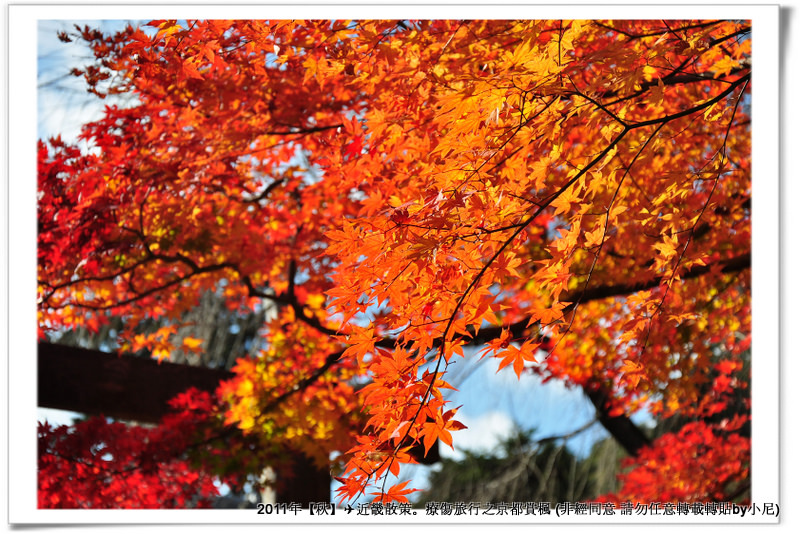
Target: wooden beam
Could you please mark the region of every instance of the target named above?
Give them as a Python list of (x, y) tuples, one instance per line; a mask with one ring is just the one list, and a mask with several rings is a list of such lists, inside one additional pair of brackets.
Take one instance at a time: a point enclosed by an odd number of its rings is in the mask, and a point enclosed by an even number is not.
[(115, 354), (49, 343), (40, 343), (38, 347), (38, 405), (42, 407), (73, 411), (93, 415), (101, 415), (117, 419), (156, 423), (168, 412), (170, 399), (191, 387), (206, 391), (213, 392), (221, 381), (233, 378), (233, 372), (157, 361), (149, 358)]
[[(38, 406), (138, 422), (157, 423), (169, 410), (168, 400), (191, 387), (210, 392), (215, 390), (220, 381), (232, 378), (234, 374), (228, 371), (157, 361), (149, 358), (118, 354), (48, 343), (40, 343), (38, 347)], [(330, 502), (330, 489), (331, 479), (329, 470), (317, 468), (312, 461), (300, 453), (292, 453), (292, 465), (272, 466), (277, 475), (280, 489), (277, 493), (277, 503), (299, 503), (307, 508), (311, 503)]]

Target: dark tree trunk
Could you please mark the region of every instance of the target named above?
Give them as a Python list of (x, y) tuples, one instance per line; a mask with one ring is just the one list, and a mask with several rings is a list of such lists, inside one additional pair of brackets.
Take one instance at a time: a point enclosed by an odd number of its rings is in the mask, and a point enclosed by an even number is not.
[(636, 456), (641, 448), (649, 445), (650, 441), (640, 429), (626, 415), (612, 416), (609, 414), (608, 403), (608, 396), (605, 390), (600, 387), (594, 386), (588, 386), (584, 388), (585, 393), (596, 408), (598, 420), (621, 446), (632, 456)]

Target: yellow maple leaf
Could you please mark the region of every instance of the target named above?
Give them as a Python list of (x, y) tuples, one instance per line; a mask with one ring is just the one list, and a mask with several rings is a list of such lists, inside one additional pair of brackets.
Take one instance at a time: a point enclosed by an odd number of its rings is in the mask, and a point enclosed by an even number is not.
[(740, 62), (731, 58), (732, 57), (727, 56), (719, 60), (712, 65), (710, 69), (714, 74), (714, 78), (717, 78), (721, 76), (727, 76), (734, 68), (738, 68), (740, 66)]
[(556, 198), (552, 201), (551, 205), (556, 208), (554, 215), (558, 215), (561, 213), (566, 213), (570, 211), (572, 204), (580, 199), (578, 194), (577, 187), (572, 186), (568, 188)]
[(678, 246), (678, 240), (677, 235), (669, 236), (664, 235), (662, 242), (655, 245), (654, 248), (662, 255), (664, 259), (669, 259), (676, 255)]
[(599, 225), (594, 231), (586, 233), (585, 236), (586, 240), (585, 245), (588, 249), (589, 248), (602, 244), (605, 233), (604, 225)]
[(197, 338), (187, 337), (182, 340), (182, 349), (187, 351), (196, 352), (200, 352), (202, 349), (203, 340)]

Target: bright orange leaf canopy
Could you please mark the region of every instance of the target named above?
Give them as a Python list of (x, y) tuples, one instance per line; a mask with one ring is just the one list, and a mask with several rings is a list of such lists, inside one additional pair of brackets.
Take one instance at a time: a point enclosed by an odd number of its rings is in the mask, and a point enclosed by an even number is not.
[[(408, 460), (411, 444), (451, 443), (462, 425), (445, 399), (449, 365), (476, 349), (519, 374), (533, 372), (603, 395), (610, 418), (644, 407), (657, 415), (698, 419), (722, 411), (738, 382), (716, 387), (750, 345), (750, 29), (746, 21), (224, 21), (150, 22), (151, 32), (130, 28), (110, 37), (86, 28), (80, 32), (93, 48), (98, 63), (81, 71), (91, 91), (111, 101), (101, 120), (85, 125), (82, 136), (95, 148), (87, 154), (57, 139), (39, 143), (39, 307), (41, 336), (69, 327), (98, 328), (111, 314), (123, 317), (131, 331), (120, 333), (119, 347), (167, 356), (182, 316), (209, 290), (222, 295), (232, 309), (250, 310), (272, 303), (279, 311), (263, 330), (270, 348), (238, 363), (237, 378), (220, 388), (227, 403), (226, 421), (269, 440), (290, 442), (325, 464), (331, 450), (347, 451), (341, 496), (350, 499), (377, 483), (376, 499), (406, 499), (405, 483), (384, 490), (382, 477)], [(164, 327), (151, 336), (131, 334), (134, 326), (146, 318), (162, 319)], [(725, 420), (713, 432), (735, 432), (741, 425)], [(740, 459), (731, 477), (747, 477)], [(197, 350), (200, 342), (189, 338), (183, 348)]]

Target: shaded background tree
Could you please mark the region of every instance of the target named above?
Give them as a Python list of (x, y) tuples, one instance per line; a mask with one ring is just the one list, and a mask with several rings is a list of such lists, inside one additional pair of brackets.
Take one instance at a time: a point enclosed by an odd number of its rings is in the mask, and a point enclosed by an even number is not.
[(532, 440), (532, 432), (516, 429), (515, 433), (505, 439), (497, 450), (484, 453), (465, 451), (463, 460), (446, 459), (432, 473), (429, 479), (430, 488), (419, 494), (418, 502), (461, 502), (502, 503), (549, 502), (554, 506), (558, 503), (588, 501), (602, 494), (615, 493), (618, 487), (617, 477), (620, 460), (626, 454), (611, 437), (594, 444), (587, 458), (579, 458), (566, 447), (562, 439), (552, 439)]

